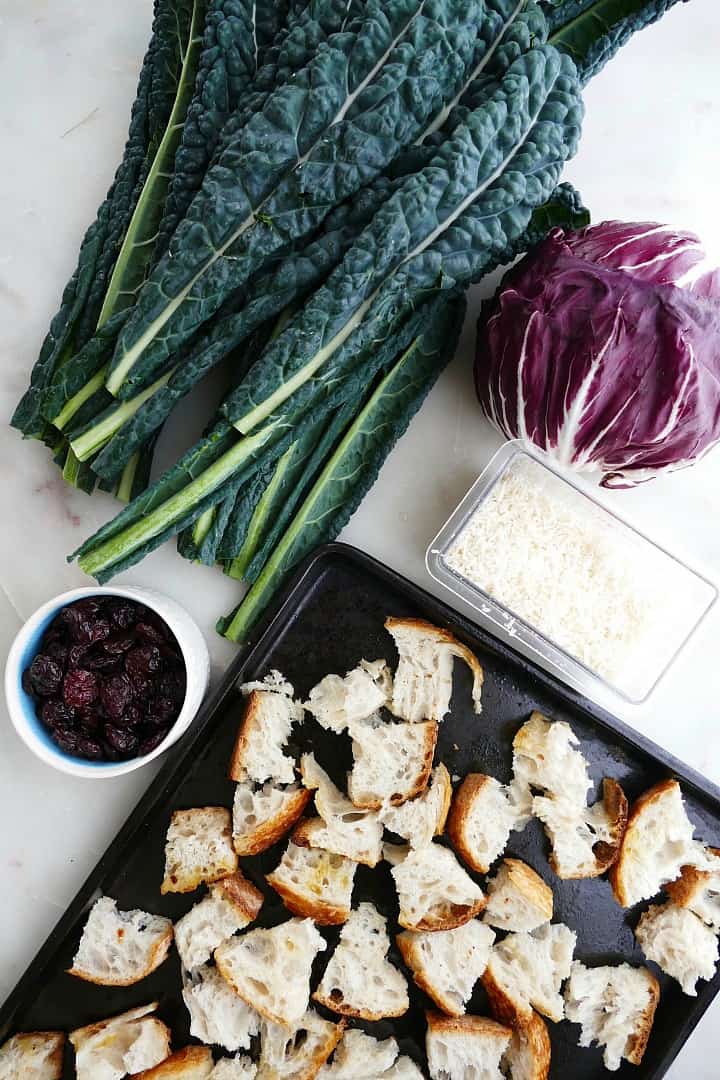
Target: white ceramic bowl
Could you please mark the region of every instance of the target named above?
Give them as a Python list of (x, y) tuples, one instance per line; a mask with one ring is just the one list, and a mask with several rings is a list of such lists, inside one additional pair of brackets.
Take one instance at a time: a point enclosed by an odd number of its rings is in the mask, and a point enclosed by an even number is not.
[[(147, 764), (161, 755), (183, 735), (193, 721), (207, 689), (210, 669), (208, 650), (202, 634), (194, 620), (175, 600), (154, 591), (131, 587), (86, 587), (69, 591), (47, 602), (30, 617), (18, 633), (9, 651), (5, 672), (5, 691), (10, 718), (16, 730), (29, 749), (46, 764), (71, 775), (96, 779), (101, 779), (126, 774)], [(187, 683), (185, 699), (180, 713), (164, 740), (149, 754), (121, 762), (89, 761), (67, 754), (56, 745), (45, 730), (36, 714), (34, 703), (22, 687), (22, 674), (37, 652), (43, 632), (58, 612), (72, 602), (85, 597), (105, 595), (125, 597), (146, 605), (165, 621), (176, 637), (185, 663)]]

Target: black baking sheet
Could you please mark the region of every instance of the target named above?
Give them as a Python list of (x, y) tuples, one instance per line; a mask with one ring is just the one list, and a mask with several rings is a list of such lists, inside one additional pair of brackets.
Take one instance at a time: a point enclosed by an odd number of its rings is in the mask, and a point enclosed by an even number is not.
[[(324, 674), (352, 669), (361, 658), (396, 660), (393, 643), (382, 625), (387, 615), (422, 617), (449, 628), (478, 654), (485, 669), (482, 716), (472, 712), (469, 672), (457, 662), (451, 712), (442, 725), (437, 754), (455, 775), (482, 770), (505, 782), (510, 779), (512, 737), (534, 708), (571, 724), (581, 743), (598, 793), (603, 775), (618, 779), (630, 800), (664, 777), (674, 775), (681, 781), (688, 811), (703, 842), (720, 847), (720, 792), (713, 785), (420, 589), (366, 555), (344, 545), (328, 545), (311, 557), (282, 595), (276, 614), (269, 616), (254, 647), (239, 656), (179, 747), (175, 750), (0, 1011), (0, 1041), (17, 1030), (69, 1029), (159, 998), (159, 1015), (171, 1026), (175, 1049), (189, 1042), (187, 1016), (180, 994), (180, 970), (176, 953), (142, 983), (125, 989), (97, 987), (67, 975), (88, 909), (99, 890), (115, 898), (121, 908), (138, 907), (177, 919), (199, 898), (199, 894), (160, 897), (165, 833), (172, 810), (201, 805), (231, 805), (234, 786), (225, 776), (241, 706), (235, 682), (263, 677), (271, 667), (283, 671), (303, 698)], [(549, 869), (545, 836), (539, 822), (533, 820), (522, 833), (512, 833), (507, 852), (530, 863), (553, 886), (555, 916), (578, 933), (577, 957), (589, 963), (644, 962), (632, 933), (640, 909), (626, 912), (617, 905), (606, 880), (559, 881)], [(641, 1068), (623, 1065), (616, 1077), (657, 1078), (663, 1075), (720, 987), (720, 975), (701, 985), (696, 999), (683, 995), (677, 984), (655, 969), (662, 991), (652, 1036)], [(566, 1022), (550, 1026), (553, 1079), (585, 1080), (606, 1075), (599, 1050), (577, 1047), (578, 1027)], [(366, 1026), (379, 1037), (395, 1034), (404, 1050), (424, 1066), (424, 996), (410, 981), (411, 1009), (403, 1019)], [(375, 869), (359, 868), (353, 902), (371, 899), (392, 920), (398, 911), (387, 865)], [(262, 876), (278, 862), (285, 841), (261, 857), (242, 861), (242, 870), (267, 893), (259, 924), (272, 925), (288, 916)], [(310, 722), (304, 737), (338, 782), (349, 764), (338, 739)], [(478, 987), (468, 1010), (487, 1012), (482, 988)], [(316, 975), (321, 972), (338, 932), (328, 929), (329, 949), (318, 957)], [(72, 1053), (66, 1049), (65, 1077), (73, 1076)], [(394, 946), (390, 956), (401, 965)]]

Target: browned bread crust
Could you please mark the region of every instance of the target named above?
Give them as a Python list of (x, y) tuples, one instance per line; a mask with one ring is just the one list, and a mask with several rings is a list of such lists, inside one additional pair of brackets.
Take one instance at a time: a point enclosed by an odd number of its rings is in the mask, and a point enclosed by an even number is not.
[(259, 690), (253, 690), (247, 697), (243, 714), (238, 730), (229, 766), (228, 778), (239, 782), (246, 779), (243, 764), (244, 758), (252, 736), (253, 728), (262, 723), (262, 696)]
[(437, 1010), (429, 1009), (426, 1013), (426, 1020), (429, 1034), (455, 1034), (475, 1036), (511, 1036), (513, 1032), (510, 1028), (487, 1017), (471, 1014), (466, 1014), (461, 1017), (450, 1017)]
[(213, 1067), (213, 1058), (211, 1050), (207, 1047), (192, 1045), (175, 1052), (158, 1065), (133, 1076), (133, 1080), (194, 1080), (202, 1080), (210, 1075)]
[(365, 1009), (357, 1008), (330, 994), (326, 996), (318, 989), (312, 993), (312, 999), (324, 1006), (331, 1011), (345, 1017), (355, 1018), (373, 1022), (388, 1018), (403, 1016), (407, 1011), (408, 1005), (394, 1011), (375, 1011), (371, 1009)]
[(660, 799), (670, 791), (679, 786), (677, 781), (673, 779), (666, 779), (653, 786), (639, 796), (630, 809), (627, 818), (626, 826), (618, 854), (610, 870), (609, 879), (617, 901), (624, 907), (631, 906), (630, 898), (625, 889), (624, 874), (627, 867), (629, 844), (643, 814), (649, 806)]
[(520, 999), (515, 999), (507, 991), (506, 986), (496, 980), (489, 966), (480, 979), (486, 992), (492, 1013), (498, 1020), (514, 1029), (519, 1027), (524, 1029), (531, 1020), (534, 1011), (527, 1001)]
[(233, 843), (236, 853), (241, 856), (248, 856), (262, 853), (281, 839), (296, 823), (313, 797), (313, 792), (300, 787), (296, 792), (292, 792), (293, 798), (284, 806), (283, 811), (270, 820), (261, 823), (255, 830), (241, 837), (233, 836)]
[(238, 870), (234, 873), (223, 878), (211, 886), (211, 892), (229, 901), (237, 909), (241, 916), (251, 922), (256, 918), (262, 906), (264, 899), (262, 892), (258, 889)]
[(532, 1072), (527, 1080), (548, 1080), (551, 1061), (551, 1044), (547, 1026), (544, 1020), (537, 1012), (533, 1011), (531, 1016), (522, 1026), (514, 1031), (513, 1040), (518, 1039), (528, 1048), (532, 1063)]
[(656, 1009), (660, 996), (660, 988), (657, 978), (645, 967), (650, 995), (650, 999), (636, 1031), (630, 1037), (626, 1045), (625, 1056), (633, 1065), (640, 1065), (652, 1030)]
[(490, 867), (478, 859), (468, 841), (466, 833), (466, 825), (474, 804), (485, 786), (493, 779), (487, 775), (478, 773), (469, 773), (464, 778), (452, 797), (447, 820), (447, 832), (456, 851), (467, 865), (477, 873), (487, 873)]
[(448, 903), (442, 906), (436, 914), (424, 916), (417, 924), (411, 924), (403, 920), (402, 914), (398, 918), (399, 925), (408, 930), (425, 931), (437, 931), (453, 929), (463, 925), (483, 911), (488, 899), (484, 896), (471, 904), (462, 904)]

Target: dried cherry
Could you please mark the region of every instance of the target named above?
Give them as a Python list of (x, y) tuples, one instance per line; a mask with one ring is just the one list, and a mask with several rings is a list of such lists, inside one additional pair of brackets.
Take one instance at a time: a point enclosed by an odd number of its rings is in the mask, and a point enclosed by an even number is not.
[(97, 700), (99, 689), (98, 679), (95, 673), (81, 668), (77, 668), (69, 671), (65, 678), (63, 685), (63, 696), (65, 703), (79, 709), (92, 705)]
[(104, 736), (105, 742), (119, 754), (123, 756), (129, 756), (135, 754), (139, 744), (139, 740), (137, 736), (131, 729), (127, 728), (119, 727), (111, 723), (107, 723), (104, 728)]
[(69, 727), (74, 724), (76, 717), (76, 712), (72, 707), (59, 700), (48, 700), (43, 703), (40, 710), (40, 716), (41, 720), (46, 727), (51, 730), (60, 727)]
[(50, 656), (40, 653), (33, 660), (29, 669), (29, 679), (34, 692), (39, 696), (54, 696), (58, 691), (63, 681), (63, 666)]
[(133, 695), (132, 687), (128, 676), (124, 674), (115, 674), (104, 680), (100, 689), (100, 695), (103, 706), (108, 716), (114, 718), (122, 716), (131, 704)]

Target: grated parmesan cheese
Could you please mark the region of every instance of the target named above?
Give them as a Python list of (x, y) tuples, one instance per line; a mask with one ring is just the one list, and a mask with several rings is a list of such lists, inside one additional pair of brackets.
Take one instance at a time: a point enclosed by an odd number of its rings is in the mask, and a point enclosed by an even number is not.
[[(673, 560), (529, 457), (517, 454), (446, 552), (443, 560), (452, 569), (606, 680), (627, 688), (637, 681), (638, 670), (652, 657), (668, 627), (661, 606), (667, 603), (667, 563)], [(512, 632), (512, 619), (506, 628)]]

